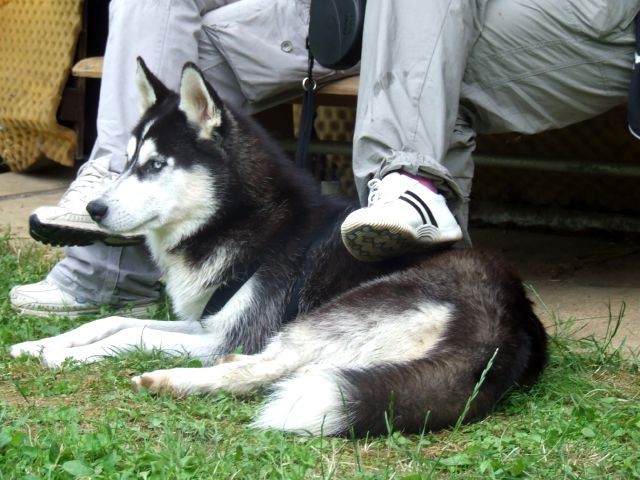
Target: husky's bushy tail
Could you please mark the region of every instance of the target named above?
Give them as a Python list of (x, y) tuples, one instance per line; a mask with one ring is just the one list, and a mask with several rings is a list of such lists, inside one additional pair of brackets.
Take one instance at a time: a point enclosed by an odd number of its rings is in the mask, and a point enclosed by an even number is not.
[[(463, 420), (470, 421), (487, 415), (508, 389), (514, 385), (526, 386), (533, 383), (542, 370), (546, 358), (531, 358), (537, 355), (545, 356), (544, 352), (525, 347), (532, 342), (523, 339), (525, 348), (512, 348), (508, 345), (502, 345), (495, 351), (456, 350), (455, 356), (444, 348), (436, 356), (398, 364), (388, 364), (360, 369), (317, 368), (298, 373), (274, 385), (274, 389), (254, 423), (255, 427), (279, 429), (301, 434), (334, 436), (352, 433), (356, 436), (386, 434), (389, 429), (414, 432), (436, 430), (456, 424), (478, 384), (477, 396), (471, 402)], [(479, 384), (483, 372), (487, 373), (483, 382)], [(544, 342), (544, 331), (539, 338)]]

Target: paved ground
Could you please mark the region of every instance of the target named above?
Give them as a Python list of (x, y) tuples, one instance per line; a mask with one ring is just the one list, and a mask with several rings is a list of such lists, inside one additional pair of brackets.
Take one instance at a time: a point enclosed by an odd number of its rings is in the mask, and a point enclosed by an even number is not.
[(581, 335), (595, 334), (600, 339), (606, 335), (610, 319), (614, 320), (619, 316), (620, 310), (624, 307), (624, 315), (620, 329), (616, 337), (617, 343), (626, 338), (626, 344), (636, 350), (640, 349), (640, 247), (636, 242), (571, 235), (546, 234), (498, 229), (477, 229), (471, 232), (475, 245), (500, 250), (508, 257), (534, 292), (533, 298), (539, 315), (551, 329), (557, 320), (564, 322), (573, 319), (575, 328), (581, 328)]
[[(537, 311), (551, 330), (556, 318), (563, 322), (573, 318), (576, 326), (580, 326), (582, 335), (594, 334), (601, 338), (606, 334), (610, 311), (616, 318), (622, 305), (627, 305), (617, 342), (626, 337), (626, 345), (640, 350), (640, 246), (628, 240), (615, 241), (589, 236), (546, 234), (491, 228), (475, 228), (471, 231), (476, 246), (502, 251), (512, 262), (525, 280), (536, 292), (535, 302)], [(56, 203), (73, 176), (69, 170), (63, 169), (41, 175), (21, 175), (10, 173), (0, 174), (0, 232), (11, 231), (16, 238), (28, 238), (27, 221), (29, 212), (39, 205)]]

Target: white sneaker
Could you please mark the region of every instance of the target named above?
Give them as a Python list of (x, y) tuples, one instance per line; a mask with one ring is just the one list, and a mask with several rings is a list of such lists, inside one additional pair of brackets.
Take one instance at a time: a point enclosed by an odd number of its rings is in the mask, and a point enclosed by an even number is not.
[(91, 162), (84, 167), (77, 178), (70, 185), (57, 206), (45, 206), (37, 208), (31, 215), (29, 219), (30, 233), (33, 238), (43, 243), (57, 246), (70, 245), (88, 245), (100, 240), (109, 245), (126, 245), (139, 243), (143, 240), (141, 236), (131, 236), (114, 234), (98, 226), (91, 218), (86, 210), (86, 205), (92, 200), (100, 196), (111, 182), (116, 178), (117, 174), (108, 170), (108, 158), (102, 157)]
[(347, 217), (341, 226), (342, 240), (348, 250), (355, 258), (365, 261), (373, 261), (449, 244), (462, 239), (462, 231), (447, 206), (443, 196), (432, 191), (415, 179), (393, 171), (381, 180), (373, 179), (368, 184), (370, 190), (368, 207), (356, 210)]
[[(13, 287), (9, 293), (10, 303), (12, 307), (21, 314), (40, 317), (46, 317), (52, 315), (56, 315), (74, 318), (84, 315), (96, 314), (100, 312), (101, 305), (82, 301), (63, 291), (55, 284), (46, 279), (37, 283)], [(156, 302), (152, 301), (135, 302), (130, 305), (119, 309), (133, 316), (147, 314), (148, 309), (157, 306)]]

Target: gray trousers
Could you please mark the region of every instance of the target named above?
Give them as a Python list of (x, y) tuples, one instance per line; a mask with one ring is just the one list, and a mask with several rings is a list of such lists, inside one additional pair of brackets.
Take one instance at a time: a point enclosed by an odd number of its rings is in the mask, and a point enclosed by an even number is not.
[[(476, 133), (520, 132), (531, 133), (561, 127), (599, 114), (626, 100), (633, 57), (633, 19), (640, 9), (639, 0), (392, 0), (368, 0), (367, 5), (354, 148), (353, 167), (361, 202), (366, 202), (366, 181), (400, 168), (432, 179), (444, 192), (462, 227), (466, 227), (468, 202), (473, 174), (472, 154)], [(299, 93), (299, 83), (306, 73), (306, 52), (304, 48), (309, 0), (135, 0), (111, 0), (110, 25), (98, 117), (98, 137), (91, 159), (109, 155), (112, 171), (123, 169), (125, 145), (138, 115), (134, 60), (139, 54), (167, 85), (176, 89), (181, 69), (186, 60), (197, 62), (221, 97), (253, 113)], [(50, 272), (50, 278), (66, 291), (85, 300), (110, 304), (158, 296), (157, 270), (142, 247), (113, 248), (99, 244), (66, 249), (66, 257)], [(321, 82), (351, 73), (318, 68), (317, 75)]]

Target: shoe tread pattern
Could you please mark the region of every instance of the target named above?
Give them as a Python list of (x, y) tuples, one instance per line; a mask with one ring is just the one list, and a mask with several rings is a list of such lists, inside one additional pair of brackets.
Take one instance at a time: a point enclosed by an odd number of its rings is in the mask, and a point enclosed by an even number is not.
[(101, 242), (110, 246), (127, 246), (139, 244), (143, 242), (143, 236), (129, 237), (125, 237), (99, 232), (90, 231), (68, 227), (64, 227), (40, 222), (36, 215), (31, 215), (29, 219), (29, 233), (33, 239), (47, 245), (58, 246), (86, 246), (97, 242)]
[(343, 242), (351, 254), (356, 258), (363, 261), (375, 261), (415, 251), (417, 246), (415, 236), (409, 231), (382, 225), (364, 225), (354, 227), (342, 233)]

